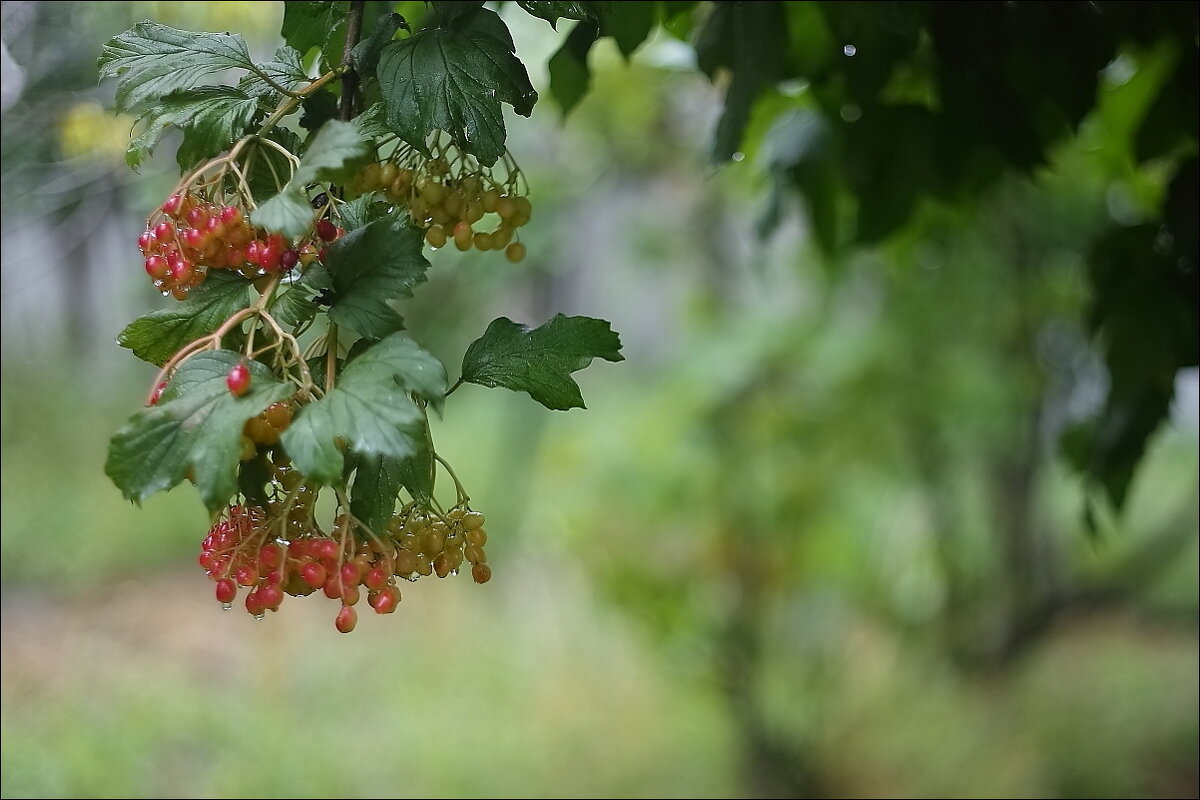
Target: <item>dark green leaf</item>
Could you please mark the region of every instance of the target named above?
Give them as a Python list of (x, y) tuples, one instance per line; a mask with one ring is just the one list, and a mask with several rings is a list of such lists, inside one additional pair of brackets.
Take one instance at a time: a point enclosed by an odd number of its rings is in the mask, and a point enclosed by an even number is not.
[[(275, 148), (252, 142), (246, 149), (254, 148), (254, 157), (243, 163), (252, 197), (259, 203), (277, 194), (281, 188), (281, 182), (286, 182), (290, 173), (290, 162)], [(276, 127), (267, 132), (264, 137), (279, 144), (289, 152), (295, 152), (300, 146), (300, 139), (291, 129)]]
[(224, 151), (250, 128), (257, 114), (258, 105), (257, 100), (236, 88), (207, 86), (173, 93), (163, 98), (140, 118), (141, 133), (130, 141), (126, 153), (126, 163), (136, 170), (152, 153), (168, 126), (175, 125), (183, 130), (183, 141), (179, 149), (177, 159), (181, 167), (186, 170), (203, 160)]
[(538, 96), (516, 54), (510, 33), (498, 15), (488, 9), (479, 9), (385, 46), (380, 58), (378, 75), (392, 130), (411, 146), (425, 151), (428, 137), (438, 129), (449, 134), (457, 147), (490, 167), (503, 152), (506, 134), (501, 103), (508, 102), (518, 114), (528, 117)]
[(375, 103), (352, 121), (358, 127), (361, 134), (365, 139), (373, 139), (391, 134), (391, 130), (387, 122), (387, 110), (383, 103)]
[(361, 75), (369, 76), (374, 74), (383, 47), (390, 42), (395, 34), (400, 28), (404, 18), (394, 12), (390, 12), (380, 17), (375, 28), (370, 37), (359, 42), (352, 51), (351, 58), (353, 66)]
[[(586, 2), (564, 2), (529, 0), (517, 0), (517, 5), (530, 14), (548, 22), (555, 29), (557, 20), (563, 18), (579, 20), (595, 19), (595, 15)], [(649, 6), (653, 14), (653, 3), (622, 3), (622, 8), (644, 5)]]
[(306, 54), (314, 47), (323, 46), (331, 29), (345, 17), (345, 5), (334, 2), (319, 2), (303, 0), (292, 0), (285, 3), (281, 34), (288, 44), (302, 54)]
[(628, 59), (632, 54), (648, 37), (656, 22), (656, 9), (654, 3), (646, 2), (616, 4), (600, 16), (602, 36), (612, 36), (623, 55)]
[(402, 328), (403, 320), (387, 301), (411, 296), (412, 288), (424, 281), (429, 264), (422, 254), (423, 234), (404, 217), (392, 217), (377, 220), (348, 233), (328, 248), (326, 259), (334, 283), (334, 301), (329, 313), (332, 322), (349, 327), (366, 338), (381, 338)]
[(267, 495), (266, 486), (273, 476), (274, 466), (269, 459), (267, 450), (260, 450), (252, 460), (241, 462), (238, 468), (238, 490), (251, 504), (266, 507), (269, 499)]
[(293, 237), (299, 237), (309, 230), (314, 220), (314, 213), (309, 202), (307, 186), (317, 181), (335, 179), (367, 155), (370, 147), (352, 123), (331, 120), (323, 126), (313, 139), (291, 179), (279, 194), (263, 203), (253, 212), (252, 219), (255, 225)]
[(412, 397), (416, 397), (432, 403), (440, 401), (446, 389), (445, 368), (439, 361), (402, 334), (395, 334), (376, 343), (346, 365), (333, 389), (317, 402), (302, 408), (282, 437), (283, 444), (298, 469), (314, 480), (326, 484), (338, 481), (345, 470), (342, 446), (362, 458), (384, 455), (400, 459), (418, 452), (424, 440), (421, 426), (425, 411)]
[(614, 362), (622, 361), (620, 340), (607, 321), (584, 317), (569, 317), (559, 314), (540, 327), (532, 329), (502, 317), (493, 321), (483, 335), (469, 346), (463, 360), (461, 381), (489, 387), (501, 386), (516, 391), (523, 391), (548, 408), (562, 410), (585, 406), (580, 391), (570, 374), (587, 367), (595, 357)]
[(156, 365), (161, 366), (186, 344), (215, 330), (234, 313), (249, 306), (248, 281), (228, 272), (213, 272), (203, 284), (192, 291), (187, 299), (170, 307), (149, 313), (133, 321), (118, 335), (118, 344), (131, 350), (137, 357)]
[(737, 152), (754, 103), (761, 91), (782, 77), (783, 57), (787, 43), (786, 17), (780, 2), (732, 2), (715, 4), (710, 15), (697, 36), (695, 48), (701, 69), (711, 77), (722, 66), (732, 71), (732, 78), (726, 95), (725, 108), (718, 126), (714, 144), (713, 158), (719, 161), (728, 160)]
[(598, 27), (594, 22), (584, 21), (576, 25), (566, 39), (562, 47), (548, 61), (551, 94), (560, 106), (565, 117), (587, 92), (590, 82), (590, 74), (587, 62), (588, 52), (600, 33)]
[(127, 110), (179, 90), (190, 88), (207, 76), (233, 68), (252, 70), (253, 65), (243, 39), (239, 35), (184, 31), (147, 20), (106, 42), (98, 63), (101, 78), (117, 77), (116, 105), (119, 110)]
[(373, 221), (386, 215), (388, 207), (385, 203), (379, 202), (382, 196), (376, 192), (370, 192), (340, 206), (338, 210), (342, 227), (349, 232), (362, 227)]
[(157, 405), (137, 412), (116, 434), (110, 443), (105, 470), (126, 498), (139, 503), (159, 490), (170, 489), (191, 474), (207, 508), (212, 512), (227, 503), (238, 487), (238, 467), (243, 424), (271, 404), (290, 396), (294, 387), (275, 380), (268, 368), (256, 362), (249, 363), (253, 381), (248, 392), (239, 398), (230, 393), (225, 382), (231, 368), (243, 360), (240, 354), (223, 350), (201, 353), (187, 360), (175, 373)]
[(296, 283), (278, 294), (271, 308), (271, 313), (278, 322), (287, 327), (295, 328), (313, 319), (318, 311), (318, 306), (313, 300), (314, 291), (300, 283)]
[(300, 126), (309, 131), (315, 131), (328, 122), (338, 117), (339, 112), (337, 95), (327, 89), (313, 93), (306, 97), (301, 106), (303, 112), (299, 121)]
[(428, 438), (428, 421), (425, 417), (420, 424), (420, 432), (414, 453), (403, 458), (379, 455), (359, 459), (351, 493), (351, 512), (381, 535), (394, 512), (399, 489), (404, 488), (415, 498), (429, 498), (433, 492), (434, 461)]

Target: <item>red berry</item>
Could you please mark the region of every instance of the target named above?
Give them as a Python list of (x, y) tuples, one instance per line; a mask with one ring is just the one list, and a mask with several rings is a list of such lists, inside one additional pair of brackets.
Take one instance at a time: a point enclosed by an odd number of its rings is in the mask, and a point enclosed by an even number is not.
[(177, 284), (186, 284), (194, 277), (194, 271), (192, 265), (181, 257), (173, 253), (169, 260), (170, 264), (170, 275)]
[(184, 196), (177, 194), (171, 196), (162, 204), (162, 212), (171, 217), (178, 219), (184, 205)]
[(247, 594), (245, 604), (247, 611), (254, 616), (259, 616), (263, 614), (265, 607), (259, 595), (260, 590), (256, 589)]
[(274, 244), (269, 244), (259, 250), (259, 265), (265, 270), (269, 272), (277, 271), (280, 267), (282, 252), (276, 248)]
[(337, 228), (329, 219), (321, 219), (316, 222), (315, 227), (315, 231), (320, 239), (327, 242), (333, 241), (338, 237)]
[(338, 631), (342, 633), (349, 633), (355, 629), (357, 622), (357, 613), (353, 607), (349, 606), (343, 606), (339, 611), (335, 620), (335, 626)]
[(325, 569), (321, 564), (313, 562), (306, 564), (300, 568), (300, 574), (305, 583), (314, 588), (320, 588), (325, 584), (327, 577), (327, 573)]
[(152, 231), (148, 230), (138, 236), (138, 242), (139, 248), (144, 255), (148, 255), (151, 251), (156, 241), (155, 237)]
[(233, 580), (228, 578), (224, 578), (217, 582), (215, 593), (218, 601), (224, 604), (230, 603), (236, 598), (237, 592), (237, 586)]
[(243, 214), (240, 208), (236, 206), (226, 206), (221, 209), (220, 215), (220, 219), (228, 226), (240, 225), (243, 219)]
[(251, 374), (248, 367), (245, 363), (239, 363), (232, 368), (228, 373), (226, 382), (229, 390), (234, 396), (242, 396), (249, 390), (251, 382)]
[(152, 278), (156, 280), (160, 280), (166, 277), (171, 271), (170, 266), (167, 260), (161, 256), (155, 255), (145, 259), (145, 272)]
[(246, 261), (251, 264), (256, 265), (260, 265), (261, 254), (266, 245), (261, 240), (255, 239), (247, 244), (245, 250)]
[(385, 587), (389, 576), (387, 570), (382, 567), (372, 567), (366, 574), (363, 580), (363, 584), (367, 586), (370, 590), (377, 591)]
[(371, 600), (371, 605), (378, 614), (385, 614), (394, 612), (401, 599), (399, 589), (393, 586), (385, 589), (374, 596)]
[(331, 539), (326, 538), (320, 540), (313, 545), (311, 551), (312, 555), (317, 558), (331, 561), (337, 559), (338, 555), (338, 544)]
[(195, 250), (202, 250), (207, 243), (207, 239), (202, 231), (194, 228), (185, 228), (180, 232), (179, 236), (182, 243), (185, 247)]
[(352, 606), (357, 604), (361, 597), (360, 590), (357, 585), (347, 585), (342, 587), (341, 597), (343, 604), (347, 606)]
[(264, 608), (274, 610), (278, 609), (284, 598), (284, 594), (279, 585), (273, 584), (269, 584), (258, 588), (259, 598)]
[(353, 562), (347, 562), (342, 566), (340, 574), (343, 584), (347, 586), (356, 586), (360, 583), (362, 575), (359, 571), (359, 566)]
[(197, 206), (188, 211), (186, 215), (186, 221), (193, 227), (202, 230), (207, 223), (209, 218), (208, 210), (202, 206)]
[(239, 568), (236, 572), (236, 580), (238, 585), (245, 586), (251, 586), (258, 582), (258, 571), (254, 566), (247, 564)]
[(300, 253), (296, 250), (286, 250), (280, 257), (280, 268), (284, 271), (289, 271), (296, 266), (300, 259)]
[(259, 557), (260, 562), (266, 570), (270, 571), (277, 570), (283, 562), (284, 555), (280, 546), (268, 544), (263, 546), (260, 550)]
[(157, 240), (164, 243), (173, 239), (175, 234), (175, 227), (171, 222), (163, 220), (156, 225), (154, 229), (154, 235)]

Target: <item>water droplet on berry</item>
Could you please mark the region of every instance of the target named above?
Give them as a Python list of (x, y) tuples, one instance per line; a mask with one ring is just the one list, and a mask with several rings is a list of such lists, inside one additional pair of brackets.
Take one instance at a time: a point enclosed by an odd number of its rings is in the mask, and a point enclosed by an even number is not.
[(230, 611), (232, 608), (232, 604), (230, 603), (222, 603), (221, 606), (222, 610), (226, 611)]
[(258, 614), (254, 614), (252, 618), (256, 621), (261, 621), (265, 619), (265, 614), (260, 613)]

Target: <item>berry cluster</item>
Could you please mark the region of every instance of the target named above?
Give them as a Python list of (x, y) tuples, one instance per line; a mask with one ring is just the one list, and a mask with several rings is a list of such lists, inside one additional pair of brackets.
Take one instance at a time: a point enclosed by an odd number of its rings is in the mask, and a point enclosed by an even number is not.
[[(524, 181), (519, 169), (506, 153), (503, 163), (506, 174), (500, 179), (494, 169), (483, 167), (473, 158), (457, 152), (452, 145), (434, 148), (432, 159), (404, 145), (386, 160), (370, 163), (363, 167), (350, 186), (355, 193), (380, 192), (392, 203), (404, 206), (415, 224), (426, 230), (426, 240), (431, 247), (439, 248), (452, 241), (458, 250), (503, 251), (510, 262), (517, 263), (525, 257), (527, 247), (519, 241), (513, 241), (516, 231), (531, 220), (532, 205), (521, 189)], [(496, 221), (490, 225), (483, 225), (486, 216), (494, 214)]]
[(414, 580), (433, 573), (441, 577), (456, 574), (464, 559), (472, 564), (472, 576), (477, 583), (485, 583), (492, 577), (483, 547), (487, 540), (483, 514), (458, 506), (444, 516), (428, 510), (409, 509), (390, 520), (387, 537), (358, 538), (349, 533), (354, 523), (346, 514), (334, 520), (334, 534), (328, 536), (312, 523), (312, 507), (317, 490), (299, 483), (299, 474), (285, 467), (276, 470), (284, 487), (291, 486), (292, 503), (282, 510), (275, 501), (267, 506), (237, 505), (229, 507), (203, 540), (199, 563), (216, 585), (216, 599), (230, 609), (241, 587), (250, 589), (244, 600), (246, 611), (260, 620), (268, 610), (277, 611), (286, 596), (306, 596), (320, 589), (327, 598), (341, 602), (334, 624), (338, 631), (348, 633), (358, 624), (356, 607), (365, 588), (369, 605), (379, 614), (393, 613), (402, 598), (395, 579)]
[(138, 238), (146, 272), (159, 290), (180, 300), (185, 299), (191, 289), (203, 283), (210, 269), (233, 269), (248, 278), (282, 274), (301, 264), (307, 265), (318, 259), (323, 243), (337, 239), (345, 231), (324, 219), (327, 227), (315, 226), (315, 236), (297, 242), (288, 241), (281, 235), (254, 228), (240, 205), (211, 202), (192, 192), (173, 194), (147, 222), (147, 228)]

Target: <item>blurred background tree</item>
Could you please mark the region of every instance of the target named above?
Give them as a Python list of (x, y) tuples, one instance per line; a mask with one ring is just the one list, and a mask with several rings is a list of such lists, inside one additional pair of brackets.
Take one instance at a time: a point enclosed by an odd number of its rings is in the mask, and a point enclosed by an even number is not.
[[(510, 123), (510, 147), (529, 175), (538, 207), (521, 270), (440, 251), (428, 292), (406, 315), (416, 334), (449, 363), (488, 318), (585, 311), (610, 318), (626, 340), (628, 370), (582, 377), (590, 410), (548, 418), (519, 400), (459, 392), (455, 428), (439, 432), (495, 525), (497, 580), (480, 590), (452, 583), (409, 591), (397, 619), (326, 648), (327, 620), (294, 608), (262, 625), (215, 615), (203, 575), (187, 563), (206, 524), (193, 497), (177, 491), (133, 511), (102, 476), (103, 442), (144, 391), (150, 372), (110, 344), (123, 322), (147, 305), (133, 242), (141, 218), (174, 181), (167, 155), (130, 177), (120, 161), (131, 122), (106, 115), (111, 87), (93, 85), (99, 43), (143, 17), (188, 29), (243, 31), (262, 55), (276, 43), (282, 3), (3, 3), (3, 507), (3, 796), (554, 795), (1194, 796), (1197, 791), (1197, 392), (1196, 365), (1196, 5), (1161, 3), (504, 3), (501, 9), (543, 99), (531, 120)], [(570, 16), (552, 28), (523, 8)], [(415, 20), (424, 4), (396, 4)]]

